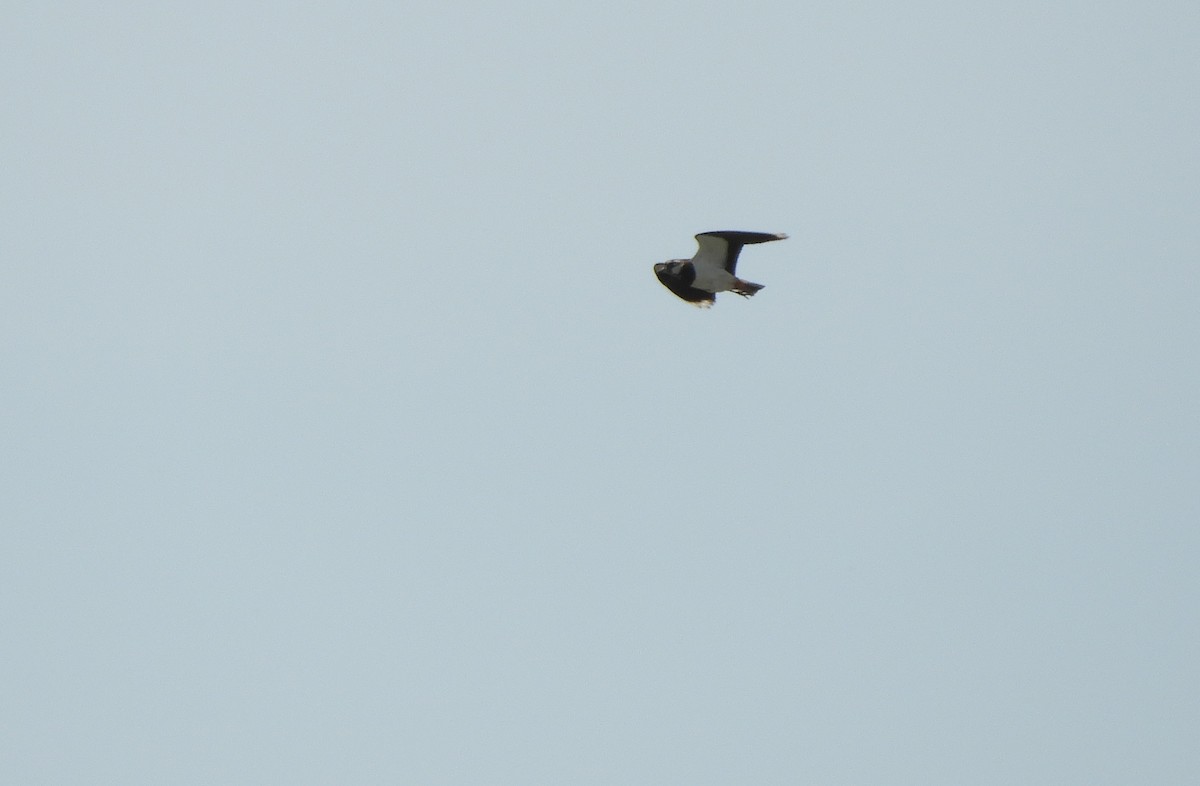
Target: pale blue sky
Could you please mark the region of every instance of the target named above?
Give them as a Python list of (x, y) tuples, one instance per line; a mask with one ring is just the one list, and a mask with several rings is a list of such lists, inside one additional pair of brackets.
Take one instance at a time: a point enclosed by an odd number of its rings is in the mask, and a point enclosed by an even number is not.
[[(4, 97), (0, 321), (4, 423), (0, 504), (0, 782), (18, 784), (1190, 784), (1200, 781), (1200, 408), (1200, 6), (1194, 3), (764, 3), (399, 3), (7, 4), (0, 36)], [(652, 263), (693, 253), (693, 233), (717, 228), (790, 233), (790, 240), (747, 250), (739, 272), (767, 288), (751, 301), (725, 296), (707, 313), (687, 307), (654, 280)]]

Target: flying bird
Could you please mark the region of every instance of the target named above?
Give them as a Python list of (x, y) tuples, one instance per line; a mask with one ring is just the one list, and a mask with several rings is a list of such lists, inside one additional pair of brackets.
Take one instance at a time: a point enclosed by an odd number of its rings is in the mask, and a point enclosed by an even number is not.
[(734, 231), (712, 231), (695, 235), (700, 248), (690, 260), (676, 259), (654, 264), (654, 271), (660, 282), (681, 299), (698, 307), (707, 308), (714, 304), (716, 292), (730, 291), (749, 298), (764, 287), (736, 277), (736, 264), (743, 245), (763, 243), (787, 238), (786, 234)]

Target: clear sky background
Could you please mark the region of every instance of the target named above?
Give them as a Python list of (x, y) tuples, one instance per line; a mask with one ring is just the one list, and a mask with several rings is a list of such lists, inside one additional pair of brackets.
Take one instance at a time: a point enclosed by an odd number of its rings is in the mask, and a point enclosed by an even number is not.
[[(0, 34), (4, 102), (0, 314), (3, 431), (0, 449), (0, 782), (15, 784), (1195, 784), (1200, 779), (1200, 6), (1196, 2), (762, 3), (6, 3)], [(725, 295), (710, 312), (690, 308), (655, 281), (652, 263), (693, 254), (695, 232), (718, 229), (789, 232), (790, 240), (747, 249), (738, 272), (767, 286), (753, 301)]]

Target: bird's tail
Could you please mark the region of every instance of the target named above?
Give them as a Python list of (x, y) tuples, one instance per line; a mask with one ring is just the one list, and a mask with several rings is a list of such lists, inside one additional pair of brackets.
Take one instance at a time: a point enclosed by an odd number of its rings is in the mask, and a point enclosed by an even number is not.
[(764, 288), (764, 285), (751, 282), (737, 278), (732, 288), (733, 292), (744, 297), (748, 297), (752, 296), (760, 290)]

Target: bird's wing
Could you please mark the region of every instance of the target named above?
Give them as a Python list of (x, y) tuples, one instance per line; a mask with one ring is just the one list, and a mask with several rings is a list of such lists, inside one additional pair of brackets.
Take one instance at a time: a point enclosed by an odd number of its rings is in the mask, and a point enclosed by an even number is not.
[(698, 277), (701, 270), (724, 270), (736, 275), (736, 265), (742, 245), (762, 243), (786, 238), (787, 234), (734, 231), (713, 231), (701, 233), (695, 236), (700, 248), (692, 261), (696, 267)]
[(698, 279), (706, 279), (722, 271), (734, 272), (738, 255), (742, 245), (736, 241), (732, 242), (716, 233), (703, 233), (695, 236), (698, 243), (699, 249), (691, 261), (695, 268)]

